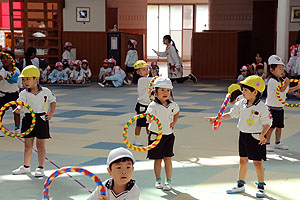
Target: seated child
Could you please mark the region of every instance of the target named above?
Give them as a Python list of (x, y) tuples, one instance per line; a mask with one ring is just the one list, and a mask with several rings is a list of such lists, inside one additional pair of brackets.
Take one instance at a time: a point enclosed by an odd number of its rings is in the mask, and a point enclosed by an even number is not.
[(70, 75), (70, 79), (69, 79), (71, 84), (82, 84), (84, 81), (84, 75), (82, 71), (81, 70), (81, 62), (80, 60), (76, 60), (74, 64), (74, 69)]
[(111, 199), (134, 200), (139, 200), (140, 192), (134, 180), (132, 180), (132, 176), (134, 169), (133, 164), (135, 163), (135, 159), (130, 151), (122, 147), (114, 149), (109, 153), (107, 160), (107, 170), (109, 175), (113, 177), (103, 182), (106, 192), (106, 196), (101, 195), (98, 186), (87, 200)]
[(48, 66), (44, 69), (46, 70), (43, 70), (41, 74), (40, 83), (47, 83), (48, 81), (48, 77), (51, 72), (51, 68), (52, 67)]
[(108, 59), (106, 59), (103, 61), (103, 65), (100, 69), (99, 76), (99, 82), (102, 83), (105, 79), (105, 77), (110, 76), (112, 72), (112, 68), (110, 66), (109, 68)]
[(101, 87), (105, 87), (107, 84), (108, 83), (113, 83), (111, 84), (115, 87), (121, 87), (125, 79), (126, 75), (124, 71), (118, 66), (114, 66), (112, 71), (112, 75), (110, 76), (105, 77), (105, 79), (101, 84), (100, 82), (98, 83)]
[(89, 83), (91, 82), (91, 78), (92, 74), (88, 64), (88, 62), (85, 58), (83, 61), (82, 59), (81, 71), (82, 71), (84, 75), (85, 83)]
[(245, 80), (246, 78), (249, 74), (248, 75), (249, 69), (249, 67), (245, 65), (243, 66), (242, 66), (241, 70), (240, 68), (241, 74), (238, 76), (237, 81), (239, 82)]
[(63, 64), (61, 62), (57, 62), (55, 65), (56, 69), (55, 69), (49, 74), (48, 79), (48, 83), (59, 83), (57, 84), (67, 83), (68, 77), (66, 73), (63, 69)]
[(257, 75), (263, 79), (264, 81), (266, 78), (266, 74), (264, 72), (264, 67), (263, 63), (258, 63), (256, 66), (256, 74), (254, 75)]
[(152, 77), (159, 76), (159, 66), (158, 66), (156, 61), (153, 61), (151, 64), (149, 75), (149, 77)]
[(68, 76), (68, 78), (70, 78), (70, 74), (71, 74), (74, 68), (74, 60), (73, 62), (72, 60), (68, 62), (68, 67), (67, 67), (64, 69)]

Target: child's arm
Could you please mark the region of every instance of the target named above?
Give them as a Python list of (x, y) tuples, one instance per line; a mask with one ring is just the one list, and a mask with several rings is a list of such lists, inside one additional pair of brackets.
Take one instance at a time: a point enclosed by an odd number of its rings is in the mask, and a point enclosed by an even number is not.
[(287, 78), (286, 77), (285, 82), (283, 87), (281, 87), (280, 92), (284, 92), (289, 85), (290, 84), (290, 80), (291, 79)]
[(54, 115), (56, 106), (56, 102), (52, 102), (51, 104), (50, 102), (50, 112), (47, 113), (45, 119), (49, 121), (49, 119), (50, 121), (53, 115)]
[(298, 82), (298, 85), (294, 87), (289, 88), (288, 93), (291, 93), (300, 89), (300, 85)]
[[(226, 113), (223, 115), (222, 116), (218, 121), (222, 121), (231, 119), (231, 117), (229, 113)], [(205, 117), (205, 119), (208, 119), (210, 124), (212, 124), (216, 121), (216, 117)]]
[(23, 107), (22, 105), (18, 105), (13, 111), (13, 113), (18, 114), (20, 114)]
[(260, 140), (259, 145), (263, 145), (266, 144), (267, 138), (266, 140), (265, 135), (271, 126), (269, 125), (265, 125), (264, 124), (263, 129), (260, 135)]
[(170, 128), (174, 129), (175, 126), (178, 120), (179, 116), (179, 112), (178, 112), (174, 115), (173, 120), (174, 121), (170, 124)]

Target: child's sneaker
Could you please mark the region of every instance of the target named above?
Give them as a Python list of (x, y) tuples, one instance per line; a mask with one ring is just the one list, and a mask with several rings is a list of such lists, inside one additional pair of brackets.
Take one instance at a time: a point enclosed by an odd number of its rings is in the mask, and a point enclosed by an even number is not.
[(35, 173), (35, 175), (33, 176), (38, 177), (42, 177), (46, 174), (44, 174), (44, 169), (40, 168), (36, 168)]
[(195, 83), (197, 82), (197, 80), (196, 76), (191, 73), (189, 76), (191, 80)]
[(168, 182), (166, 182), (163, 188), (164, 191), (170, 191), (172, 188), (171, 184)]
[(276, 143), (274, 147), (277, 149), (286, 150), (289, 150), (287, 149), (289, 148), (281, 143), (277, 144)]
[(234, 187), (230, 190), (227, 190), (226, 193), (229, 194), (241, 193), (245, 192), (245, 186), (241, 186), (243, 187)]
[(263, 189), (258, 189), (256, 193), (256, 197), (259, 198), (263, 198), (265, 195), (265, 193)]
[(18, 135), (21, 134), (21, 130), (20, 129), (16, 129), (14, 132), (14, 134)]
[(103, 83), (99, 82), (98, 81), (98, 85), (102, 86), (100, 87), (105, 87), (105, 85)]
[(161, 183), (161, 181), (156, 181), (155, 184), (155, 188), (160, 189), (164, 188), (163, 187)]
[(125, 79), (123, 82), (125, 85), (129, 85), (129, 82)]
[(13, 175), (17, 175), (29, 173), (31, 172), (30, 167), (26, 168), (22, 165), (23, 166), (21, 166), (17, 169), (13, 170), (12, 173)]
[(267, 152), (274, 152), (274, 148), (269, 144), (267, 144), (266, 147)]
[(143, 144), (139, 139), (134, 139), (133, 144), (134, 145), (139, 146), (143, 146)]

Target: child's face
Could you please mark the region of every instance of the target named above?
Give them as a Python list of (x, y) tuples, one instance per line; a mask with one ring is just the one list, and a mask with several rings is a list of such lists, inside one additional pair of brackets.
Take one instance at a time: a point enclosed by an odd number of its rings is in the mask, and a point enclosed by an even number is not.
[(171, 93), (171, 89), (165, 88), (157, 88), (159, 89), (155, 90), (155, 93), (157, 97), (160, 101), (164, 102), (170, 99)]
[(1, 61), (4, 66), (7, 67), (11, 66), (12, 64), (11, 60), (7, 57), (9, 56), (3, 55), (1, 57)]
[(261, 63), (262, 61), (262, 57), (258, 54), (257, 53), (255, 59), (257, 63)]
[(278, 78), (281, 78), (285, 76), (284, 67), (283, 65), (276, 65), (278, 66), (274, 69), (270, 68), (270, 72), (275, 76)]
[(32, 77), (24, 77), (22, 78), (23, 84), (24, 86), (29, 89), (32, 88), (36, 87), (38, 82), (38, 78)]
[(74, 67), (74, 65), (69, 65), (69, 67), (72, 71)]
[(159, 67), (156, 65), (151, 65), (152, 69), (155, 70)]
[(57, 69), (58, 71), (62, 71), (63, 70), (63, 66), (58, 66)]
[(103, 66), (106, 70), (108, 68), (108, 64), (107, 63), (103, 63)]
[(74, 65), (75, 69), (75, 70), (79, 71), (80, 70), (80, 66), (78, 65)]
[(50, 74), (51, 72), (51, 70), (49, 69), (47, 69), (47, 74)]
[(68, 45), (67, 50), (71, 51), (72, 47), (70, 45), (69, 47)]
[(253, 92), (247, 88), (243, 88), (243, 95), (245, 99), (249, 100), (255, 98), (256, 98), (257, 91), (255, 89)]
[(148, 68), (139, 68), (141, 69), (137, 70), (137, 74), (138, 74), (143, 77), (148, 77), (149, 73), (149, 72)]
[(114, 181), (117, 185), (126, 185), (132, 178), (132, 176), (134, 169), (132, 161), (129, 160), (124, 162), (114, 163), (112, 164), (111, 169), (107, 168), (109, 175), (112, 176), (112, 177)]
[(242, 71), (241, 73), (244, 77), (247, 76), (247, 71)]
[(257, 69), (257, 74), (261, 76), (264, 72), (264, 69)]
[(83, 69), (87, 69), (87, 64), (85, 63), (83, 63), (82, 66)]

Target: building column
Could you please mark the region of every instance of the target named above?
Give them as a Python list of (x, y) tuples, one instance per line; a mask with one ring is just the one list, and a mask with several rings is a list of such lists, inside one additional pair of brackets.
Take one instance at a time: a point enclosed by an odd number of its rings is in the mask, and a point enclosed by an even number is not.
[(277, 35), (276, 50), (276, 54), (279, 55), (286, 63), (288, 60), (288, 52), (289, 30), (290, 10), (290, 0), (278, 0), (277, 19)]

